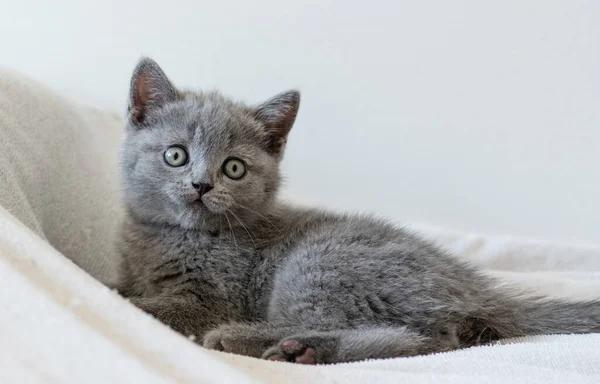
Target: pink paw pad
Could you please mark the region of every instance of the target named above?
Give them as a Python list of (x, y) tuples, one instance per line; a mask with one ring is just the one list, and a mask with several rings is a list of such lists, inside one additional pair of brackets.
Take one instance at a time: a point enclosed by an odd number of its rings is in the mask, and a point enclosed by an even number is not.
[(280, 345), (281, 350), (284, 354), (288, 355), (291, 360), (287, 360), (300, 364), (309, 364), (313, 365), (316, 364), (316, 350), (310, 347), (306, 347), (301, 343), (293, 339), (283, 341)]
[(314, 348), (307, 347), (304, 352), (300, 355), (296, 356), (295, 361), (296, 363), (300, 364), (315, 365), (316, 363), (316, 352)]

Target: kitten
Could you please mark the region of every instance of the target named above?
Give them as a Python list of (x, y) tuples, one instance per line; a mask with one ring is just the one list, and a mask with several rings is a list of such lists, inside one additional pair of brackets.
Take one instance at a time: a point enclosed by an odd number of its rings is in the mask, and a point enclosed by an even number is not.
[(507, 337), (555, 333), (580, 333), (600, 331), (600, 302), (571, 303), (497, 289), (494, 281), (417, 236), (377, 218), (296, 208), (278, 202), (279, 168), (287, 138), (298, 112), (300, 96), (297, 91), (285, 92), (255, 107), (231, 101), (218, 93), (194, 93), (177, 90), (155, 62), (143, 58), (132, 75), (127, 130), (121, 153), (127, 211), (120, 244), (124, 259), (121, 291), (136, 305), (185, 336), (192, 336), (208, 348), (274, 360), (311, 364), (321, 364), (424, 354), (471, 346)]

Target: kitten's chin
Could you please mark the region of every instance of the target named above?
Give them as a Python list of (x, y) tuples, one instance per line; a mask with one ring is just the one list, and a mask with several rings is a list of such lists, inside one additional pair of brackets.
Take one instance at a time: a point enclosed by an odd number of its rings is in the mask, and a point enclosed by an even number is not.
[(214, 221), (214, 217), (202, 203), (195, 204), (195, 206), (188, 208), (178, 216), (176, 220), (176, 224), (185, 229), (213, 229), (212, 221)]

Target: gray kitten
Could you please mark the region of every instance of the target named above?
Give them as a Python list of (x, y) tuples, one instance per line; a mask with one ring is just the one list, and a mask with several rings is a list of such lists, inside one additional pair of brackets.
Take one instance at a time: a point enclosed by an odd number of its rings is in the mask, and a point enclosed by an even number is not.
[(121, 291), (136, 305), (184, 335), (194, 336), (204, 347), (268, 359), (308, 364), (320, 364), (415, 355), (457, 349), (508, 337), (555, 333), (580, 333), (600, 331), (600, 302), (570, 303), (499, 289), (494, 281), (426, 241), (383, 220), (367, 216), (339, 214), (287, 206), (276, 200), (280, 179), (279, 167), (288, 134), (296, 118), (300, 97), (297, 91), (285, 92), (254, 108), (231, 100), (217, 93), (194, 93), (177, 90), (155, 62), (144, 58), (134, 71), (131, 83), (129, 117), (121, 155), (128, 215), (123, 226), (121, 248), (124, 258)]

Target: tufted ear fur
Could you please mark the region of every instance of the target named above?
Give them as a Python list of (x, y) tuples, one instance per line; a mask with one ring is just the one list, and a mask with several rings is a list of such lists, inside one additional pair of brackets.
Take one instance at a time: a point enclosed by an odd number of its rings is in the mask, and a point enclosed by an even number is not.
[(263, 124), (268, 134), (267, 150), (272, 154), (278, 157), (282, 154), (289, 133), (295, 121), (298, 112), (300, 101), (300, 93), (296, 90), (291, 90), (277, 95), (253, 109), (253, 116)]
[(134, 70), (131, 80), (128, 114), (129, 119), (132, 124), (137, 127), (142, 127), (149, 112), (177, 99), (179, 94), (176, 89), (156, 62), (149, 58), (142, 58)]

